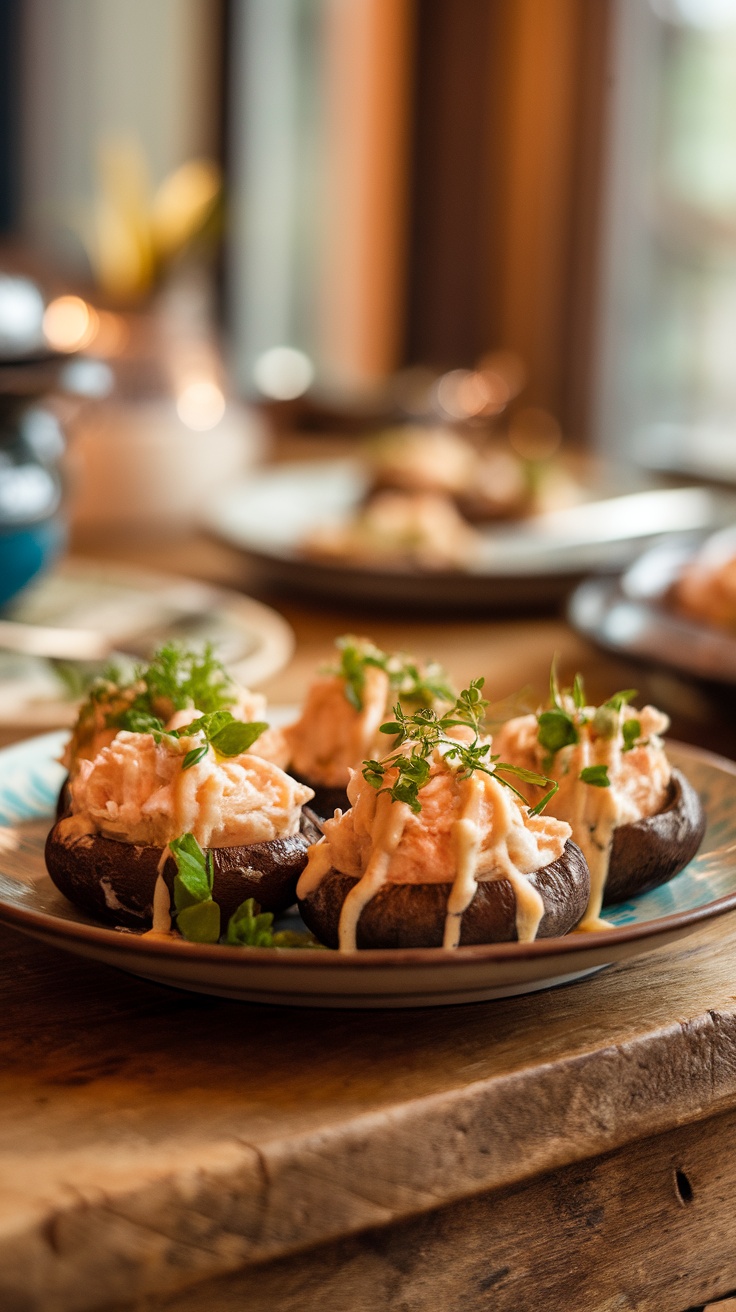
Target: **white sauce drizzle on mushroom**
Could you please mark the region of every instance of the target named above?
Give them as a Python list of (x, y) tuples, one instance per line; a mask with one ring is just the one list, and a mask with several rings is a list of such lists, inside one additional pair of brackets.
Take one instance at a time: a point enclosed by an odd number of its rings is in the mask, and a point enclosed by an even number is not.
[(363, 876), (347, 895), (342, 907), (339, 924), (339, 947), (341, 951), (355, 950), (358, 920), (363, 909), (385, 883), (388, 875), (391, 859), (403, 834), (407, 819), (411, 813), (409, 806), (402, 802), (394, 802), (386, 792), (378, 798), (373, 847), (369, 861)]
[[(552, 831), (532, 833), (525, 810), (499, 780), (481, 771), (462, 779), (437, 750), (434, 760), (434, 770), (451, 775), (460, 813), (451, 824), (451, 849), (454, 855), (455, 873), (448, 899), (442, 946), (454, 950), (460, 943), (463, 916), (475, 897), (479, 881), (509, 880), (515, 894), (515, 922), (518, 941), (534, 940), (545, 910), (540, 892), (531, 884), (528, 876), (559, 858), (570, 831), (567, 823), (551, 820)], [(325, 836), (309, 850), (308, 862), (296, 889), (301, 900), (310, 896), (333, 867), (353, 875), (357, 864), (358, 877), (341, 907), (338, 937), (340, 951), (356, 950), (359, 916), (378, 891), (388, 883), (422, 883), (422, 879), (402, 879), (393, 866), (402, 839), (419, 821), (405, 802), (392, 800), (388, 791), (375, 794), (357, 773), (350, 790), (356, 807), (361, 797), (372, 808), (369, 819), (355, 822), (355, 810), (326, 822)], [(336, 827), (348, 825), (354, 844), (358, 842), (354, 825), (361, 822), (363, 838), (368, 824), (371, 844), (359, 863), (341, 861), (330, 842), (338, 836)], [(447, 882), (447, 874), (425, 871), (427, 882)]]

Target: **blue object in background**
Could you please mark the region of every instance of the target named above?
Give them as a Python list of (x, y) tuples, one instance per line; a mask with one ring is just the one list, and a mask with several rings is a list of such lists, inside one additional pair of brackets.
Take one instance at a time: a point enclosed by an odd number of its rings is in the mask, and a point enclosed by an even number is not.
[(66, 527), (58, 516), (49, 521), (13, 531), (0, 532), (0, 608), (4, 605), (32, 580), (40, 571), (52, 563), (66, 545)]
[(0, 387), (0, 607), (4, 606), (42, 570), (54, 560), (65, 545), (66, 535), (64, 520), (61, 512), (62, 490), (60, 463), (64, 448), (64, 439), (56, 414), (36, 397), (2, 395)]

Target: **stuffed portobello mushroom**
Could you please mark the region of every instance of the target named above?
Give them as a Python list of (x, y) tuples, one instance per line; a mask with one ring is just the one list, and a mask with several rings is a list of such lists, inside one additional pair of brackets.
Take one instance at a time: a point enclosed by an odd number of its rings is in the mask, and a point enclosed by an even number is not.
[(247, 750), (267, 728), (262, 722), (244, 723), (225, 710), (194, 716), (188, 711), (186, 725), (142, 731), (122, 730), (92, 758), (80, 759), (69, 783), (68, 804), (46, 840), (46, 861), (51, 878), (64, 895), (89, 914), (117, 925), (168, 932), (173, 920), (186, 937), (199, 937), (192, 906), (210, 903), (227, 920), (251, 897), (262, 912), (279, 912), (294, 903), (296, 882), (306, 863), (308, 846), (319, 834), (302, 808), (313, 794), (273, 763)]
[(331, 817), (336, 809), (346, 810), (349, 806), (347, 788), (352, 772), (360, 769), (364, 759), (373, 755), (386, 741), (379, 732), (397, 698), (407, 708), (433, 708), (453, 704), (455, 694), (443, 669), (435, 661), (421, 664), (405, 654), (383, 652), (368, 639), (347, 635), (336, 641), (340, 660), (311, 683), (300, 718), (285, 729), (287, 767), (294, 776), (309, 786), (314, 792), (313, 810), (322, 818)]
[(427, 709), (408, 716), (396, 705), (396, 720), (383, 726), (396, 745), (387, 756), (365, 762), (362, 772), (354, 772), (347, 789), (352, 808), (324, 822), (324, 836), (312, 849), (297, 888), (301, 917), (322, 943), (348, 952), (356, 948), (457, 946), (558, 936), (571, 931), (586, 910), (590, 887), (588, 868), (566, 822), (540, 813), (545, 797), (534, 808), (527, 805), (515, 786), (520, 778), (538, 789), (549, 783), (539, 772), (516, 768), (492, 757), (490, 740), (479, 733), (483, 708), (478, 680), (442, 715)]
[(57, 816), (61, 816), (70, 805), (69, 782), (84, 761), (93, 760), (103, 748), (111, 744), (121, 730), (161, 732), (187, 723), (195, 716), (227, 710), (234, 719), (250, 723), (260, 722), (262, 731), (247, 749), (283, 768), (286, 764), (286, 745), (282, 730), (265, 723), (266, 698), (239, 685), (216, 657), (209, 643), (199, 650), (188, 649), (175, 642), (168, 642), (158, 649), (150, 660), (127, 671), (113, 664), (92, 681), (80, 706), (74, 726), (61, 758), (68, 773), (58, 799)]
[(705, 817), (701, 801), (689, 781), (667, 758), (662, 737), (670, 725), (667, 716), (650, 705), (638, 710), (631, 705), (635, 690), (620, 692), (598, 707), (587, 705), (582, 680), (578, 675), (572, 689), (560, 691), (553, 671), (549, 706), (543, 711), (509, 720), (494, 740), (497, 750), (508, 760), (527, 769), (545, 770), (559, 785), (549, 805), (551, 813), (571, 824), (572, 836), (585, 855), (591, 874), (591, 895), (581, 929), (607, 928), (600, 918), (601, 909), (663, 884), (684, 868), (696, 853), (705, 832)]

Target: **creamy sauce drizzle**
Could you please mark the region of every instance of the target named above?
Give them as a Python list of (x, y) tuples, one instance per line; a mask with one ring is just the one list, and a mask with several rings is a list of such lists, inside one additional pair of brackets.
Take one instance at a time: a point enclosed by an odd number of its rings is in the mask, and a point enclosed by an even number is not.
[(484, 790), (492, 795), (496, 812), (495, 821), (498, 839), (494, 855), (498, 866), (497, 878), (505, 878), (511, 883), (515, 896), (515, 916), (518, 941), (531, 941), (536, 937), (544, 911), (544, 902), (539, 892), (515, 866), (504, 849), (504, 842), (511, 828), (511, 799), (503, 785), (480, 775), (473, 775), (464, 782), (465, 793), (462, 814), (453, 827), (453, 841), (456, 858), (456, 875), (449, 897), (444, 930), (443, 947), (453, 949), (459, 946), (462, 929), (462, 917), (475, 896), (478, 881), (477, 868), (483, 835), (478, 823)]
[(393, 802), (388, 793), (382, 793), (377, 800), (372, 851), (364, 874), (350, 891), (344, 901), (339, 919), (339, 950), (344, 951), (355, 950), (358, 921), (364, 908), (386, 881), (392, 855), (399, 843), (407, 820), (412, 811), (405, 802)]
[(478, 823), (483, 789), (482, 781), (477, 775), (471, 775), (464, 783), (464, 803), (461, 816), (454, 822), (452, 836), (456, 859), (456, 874), (448, 900), (444, 929), (443, 948), (454, 949), (460, 944), (463, 914), (472, 901), (477, 888), (476, 872), (482, 836)]
[[(478, 773), (458, 781), (460, 813), (451, 825), (450, 838), (454, 856), (455, 875), (448, 898), (443, 935), (443, 947), (457, 949), (461, 939), (463, 915), (473, 901), (480, 880), (505, 879), (512, 885), (515, 898), (515, 926), (518, 941), (531, 941), (536, 937), (545, 909), (541, 895), (516, 863), (522, 852), (524, 861), (536, 854), (543, 856), (527, 829), (518, 824), (515, 802), (506, 787), (497, 779)], [(377, 796), (370, 833), (371, 843), (364, 872), (351, 889), (342, 906), (339, 924), (339, 948), (344, 951), (356, 949), (358, 923), (363, 910), (389, 879), (392, 861), (412, 812), (405, 803), (393, 802), (387, 792)], [(310, 848), (308, 863), (298, 882), (297, 895), (306, 899), (316, 890), (333, 865), (333, 852), (328, 835)], [(488, 819), (485, 812), (489, 804), (492, 810), (493, 847), (483, 855), (484, 869), (478, 873)], [(549, 851), (536, 868), (541, 868), (555, 858)]]
[[(618, 814), (614, 787), (598, 787), (578, 781), (576, 788), (575, 809), (573, 833), (577, 835), (590, 872), (590, 896), (584, 916), (576, 928), (576, 932), (597, 932), (611, 928), (611, 924), (600, 917)], [(595, 763), (607, 765), (610, 778), (614, 778), (616, 769), (620, 761), (620, 745), (615, 738), (605, 741), (605, 746), (599, 747)], [(585, 737), (581, 743), (580, 770), (591, 764), (591, 742)]]
[(152, 928), (142, 936), (146, 937), (167, 938), (171, 936), (171, 903), (169, 890), (163, 875), (163, 871), (170, 854), (168, 844), (162, 851), (157, 868), (157, 876), (154, 889), (153, 902)]

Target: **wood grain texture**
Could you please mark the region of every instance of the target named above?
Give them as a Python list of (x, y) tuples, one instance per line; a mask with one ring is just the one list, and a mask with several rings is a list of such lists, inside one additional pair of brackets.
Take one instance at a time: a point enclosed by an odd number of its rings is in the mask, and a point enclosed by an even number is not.
[(674, 948), (616, 967), (585, 983), (505, 1002), (411, 1013), (294, 1013), (175, 993), (27, 942), (7, 930), (0, 935), (2, 992), (12, 1000), (0, 1038), (0, 1307), (72, 1312), (168, 1294), (259, 1262), (397, 1222), (483, 1192), (502, 1188), (736, 1105), (736, 1003), (733, 973), (736, 927), (733, 918)]
[[(233, 1312), (271, 1312), (428, 1312), (622, 1312), (683, 1312), (707, 1299), (714, 1312), (726, 1312), (736, 1306), (734, 1299), (710, 1303), (736, 1281), (736, 1257), (731, 1209), (725, 1202), (736, 1193), (736, 1117), (733, 1113), (641, 1143), (592, 1162), (566, 1168), (517, 1188), (484, 1195), (386, 1230), (375, 1230), (305, 1255), (300, 1262), (280, 1261), (233, 1276), (164, 1303), (169, 1312)], [(684, 1202), (677, 1185), (677, 1172), (690, 1183), (689, 1201)]]

